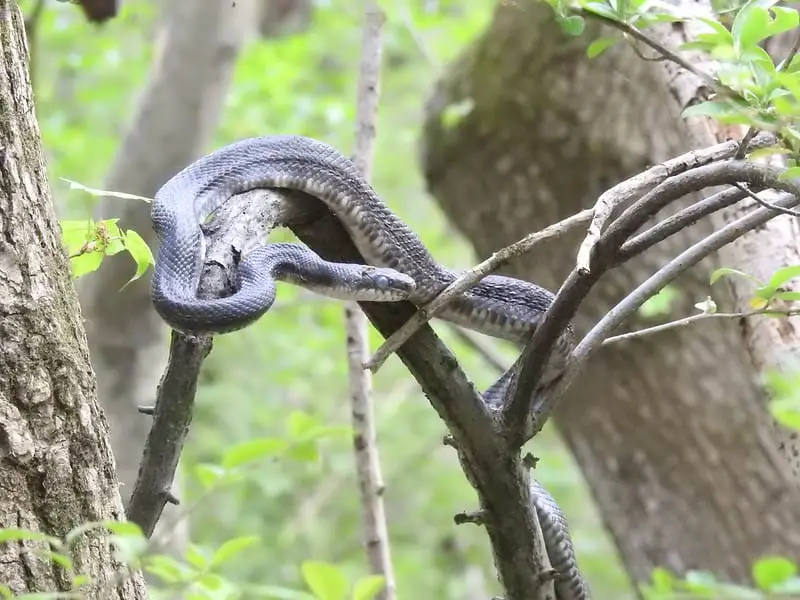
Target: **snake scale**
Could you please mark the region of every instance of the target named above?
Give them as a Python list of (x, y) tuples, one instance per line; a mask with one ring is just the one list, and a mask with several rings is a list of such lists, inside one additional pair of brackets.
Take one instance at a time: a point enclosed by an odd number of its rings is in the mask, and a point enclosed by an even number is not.
[[(207, 154), (178, 173), (159, 189), (152, 204), (152, 222), (160, 243), (152, 281), (152, 301), (161, 318), (174, 329), (188, 333), (225, 333), (246, 327), (266, 312), (275, 299), (275, 279), (289, 281), (326, 295), (344, 299), (380, 301), (408, 300), (419, 306), (429, 302), (458, 275), (438, 265), (417, 235), (382, 202), (351, 161), (334, 148), (319, 141), (301, 136), (267, 136), (242, 140)], [(238, 289), (230, 296), (212, 299), (199, 298), (197, 291), (206, 252), (201, 225), (233, 195), (260, 188), (287, 189), (303, 192), (320, 200), (338, 217), (369, 266), (326, 262), (301, 244), (267, 244), (246, 255), (237, 267)], [(535, 284), (492, 274), (444, 307), (437, 317), (485, 334), (516, 342), (527, 341), (552, 301), (553, 294)], [(530, 494), (542, 527), (550, 561), (559, 574), (555, 584), (559, 600), (589, 600), (589, 591), (579, 572), (565, 517), (552, 496), (534, 480)], [(505, 387), (503, 378), (483, 395), (491, 407), (501, 403)], [(561, 355), (550, 362), (556, 365), (549, 375), (553, 380), (560, 377), (559, 367), (567, 357)]]

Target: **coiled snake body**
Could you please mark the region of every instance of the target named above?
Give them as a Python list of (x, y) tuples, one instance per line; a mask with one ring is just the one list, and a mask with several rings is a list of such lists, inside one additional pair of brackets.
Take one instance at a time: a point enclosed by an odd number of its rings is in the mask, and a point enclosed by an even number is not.
[[(152, 281), (152, 297), (156, 310), (168, 324), (179, 331), (221, 333), (237, 330), (257, 320), (273, 303), (275, 278), (283, 278), (328, 295), (350, 299), (388, 301), (406, 298), (419, 306), (427, 303), (457, 276), (438, 264), (415, 233), (388, 209), (350, 161), (337, 150), (321, 142), (300, 136), (270, 136), (243, 140), (220, 149), (196, 161), (167, 182), (157, 193), (152, 206), (152, 223), (161, 243)], [(200, 224), (233, 195), (260, 188), (296, 189), (320, 200), (339, 218), (370, 267), (325, 262), (308, 249), (294, 244), (265, 246), (245, 256), (238, 268), (240, 287), (231, 297), (203, 300), (196, 295), (204, 259), (204, 240)], [(443, 308), (437, 317), (489, 335), (519, 342), (527, 340), (554, 298), (550, 292), (534, 284), (503, 276), (490, 276)], [(559, 600), (585, 600), (590, 596), (578, 572), (566, 522), (552, 496), (534, 482), (531, 495), (547, 542), (549, 558), (560, 574), (557, 584)], [(488, 404), (497, 404), (504, 387), (495, 385), (484, 397)]]

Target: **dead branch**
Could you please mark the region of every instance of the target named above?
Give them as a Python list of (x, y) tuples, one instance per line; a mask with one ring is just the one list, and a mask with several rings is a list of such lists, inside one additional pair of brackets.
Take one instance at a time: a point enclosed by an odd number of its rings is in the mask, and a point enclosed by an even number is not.
[[(639, 198), (669, 178), (692, 169), (712, 163), (731, 158), (738, 152), (741, 143), (732, 140), (700, 150), (694, 150), (655, 166), (616, 185), (600, 195), (593, 208), (593, 217), (586, 236), (579, 248), (577, 256), (577, 266), (588, 271), (591, 254), (614, 210), (618, 207)], [(777, 143), (775, 135), (763, 133), (750, 141), (746, 149), (751, 151)]]
[[(345, 310), (352, 423), (354, 430), (353, 443), (363, 516), (363, 533), (364, 545), (371, 571), (384, 577), (385, 583), (378, 597), (382, 600), (394, 600), (396, 596), (396, 583), (391, 561), (389, 538), (383, 499), (384, 487), (376, 438), (374, 411), (371, 395), (371, 373), (362, 366), (369, 353), (367, 318), (356, 302), (347, 302)], [(366, 181), (371, 179), (378, 105), (380, 93), (380, 76), (382, 52), (382, 30), (385, 17), (379, 6), (372, 1), (365, 6), (362, 39), (362, 51), (356, 102), (356, 125), (354, 161)]]
[[(559, 393), (542, 393), (540, 383), (551, 356), (555, 347), (565, 343), (564, 335), (580, 304), (590, 289), (609, 268), (620, 264), (620, 246), (652, 216), (671, 202), (693, 192), (714, 186), (744, 182), (759, 189), (774, 188), (796, 193), (799, 188), (779, 178), (780, 169), (743, 161), (729, 161), (709, 164), (679, 174), (662, 182), (613, 221), (594, 246), (588, 271), (576, 266), (567, 278), (521, 356), (512, 368), (519, 372), (503, 410), (503, 419), (509, 431), (509, 442), (519, 447), (540, 429), (552, 411), (558, 396), (567, 388), (564, 380), (554, 383)], [(707, 249), (698, 261), (720, 247)], [(688, 268), (691, 264), (683, 264), (678, 273)], [(769, 211), (770, 219), (776, 216), (775, 211)], [(600, 339), (593, 342), (598, 346)]]

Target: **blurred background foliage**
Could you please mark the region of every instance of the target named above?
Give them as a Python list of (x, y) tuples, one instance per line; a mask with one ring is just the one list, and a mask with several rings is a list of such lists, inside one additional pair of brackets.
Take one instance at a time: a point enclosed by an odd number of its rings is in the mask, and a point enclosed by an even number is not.
[[(225, 567), (225, 575), (241, 584), (300, 586), (299, 564), (306, 559), (335, 562), (354, 578), (367, 573), (361, 538), (361, 520), (351, 446), (348, 436), (333, 436), (322, 445), (318, 461), (283, 459), (260, 464), (242, 481), (205, 495), (196, 475), (198, 465), (218, 462), (226, 447), (254, 438), (282, 435), (289, 412), (299, 410), (328, 425), (349, 425), (343, 310), (338, 303), (280, 284), (278, 303), (260, 322), (244, 331), (218, 338), (204, 368), (195, 417), (181, 465), (187, 484), (181, 504), (188, 509), (194, 543), (214, 548), (230, 537), (256, 534), (261, 543)], [(158, 7), (149, 1), (124, 2), (119, 17), (99, 29), (86, 23), (80, 10), (68, 4), (49, 3), (37, 24), (32, 49), (37, 110), (54, 194), (63, 218), (88, 217), (93, 197), (71, 190), (63, 177), (100, 189), (148, 71), (158, 19)], [(463, 476), (453, 451), (441, 445), (445, 428), (399, 360), (392, 358), (374, 379), (374, 394), (393, 558), (401, 598), (474, 599), (477, 587), (497, 591), (488, 542), (482, 528), (453, 526), (454, 513), (476, 508), (476, 496)], [(489, 23), (492, 1), (398, 0), (384, 4), (388, 11), (374, 181), (380, 196), (419, 234), (440, 262), (454, 269), (469, 267), (476, 257), (426, 194), (417, 161), (417, 142), (425, 99), (440, 71)], [(304, 134), (326, 141), (348, 153), (354, 136), (354, 93), (360, 50), (360, 4), (341, 0), (317, 0), (309, 29), (297, 35), (249, 42), (240, 58), (213, 148), (244, 137), (280, 133)], [(569, 517), (581, 564), (598, 598), (633, 598), (629, 585), (577, 469), (550, 427), (529, 448), (542, 459), (535, 473), (561, 503)], [(477, 353), (441, 325), (435, 325), (480, 389), (489, 385), (497, 374)], [(480, 339), (511, 363), (515, 349), (487, 339)], [(370, 341), (375, 349), (380, 338), (373, 330)], [(21, 6), (29, 14), (34, 3), (27, 0)]]

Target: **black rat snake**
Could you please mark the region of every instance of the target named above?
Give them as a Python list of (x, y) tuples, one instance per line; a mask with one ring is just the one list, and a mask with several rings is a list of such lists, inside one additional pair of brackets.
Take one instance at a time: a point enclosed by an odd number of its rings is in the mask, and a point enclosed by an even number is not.
[[(170, 179), (156, 194), (152, 207), (152, 221), (160, 242), (152, 283), (152, 298), (157, 312), (174, 329), (189, 333), (225, 333), (245, 327), (267, 312), (275, 297), (275, 279), (288, 281), (329, 296), (345, 299), (380, 301), (408, 300), (422, 306), (433, 298), (457, 276), (438, 264), (415, 233), (387, 208), (353, 164), (337, 150), (321, 142), (300, 136), (270, 136), (243, 140), (220, 149), (196, 161)], [(204, 261), (204, 237), (200, 225), (233, 195), (260, 188), (295, 189), (319, 199), (339, 218), (369, 266), (326, 262), (304, 246), (293, 244), (269, 244), (246, 255), (238, 267), (239, 287), (233, 295), (216, 299), (201, 299), (196, 295)], [(553, 300), (552, 293), (534, 284), (508, 277), (491, 275), (444, 307), (437, 317), (485, 334), (517, 342), (526, 342)], [(589, 590), (579, 574), (565, 518), (552, 496), (533, 480), (531, 495), (544, 535), (551, 562), (560, 575), (556, 583), (559, 600), (589, 600)], [(501, 402), (505, 386), (496, 384), (483, 397), (492, 407)]]

